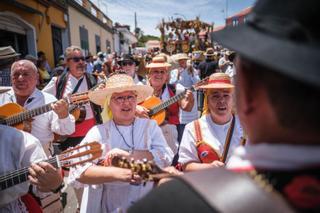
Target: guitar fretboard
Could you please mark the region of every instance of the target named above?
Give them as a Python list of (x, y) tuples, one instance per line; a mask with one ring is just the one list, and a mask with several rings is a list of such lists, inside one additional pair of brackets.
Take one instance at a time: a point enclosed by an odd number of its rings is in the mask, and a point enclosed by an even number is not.
[[(149, 115), (150, 116), (151, 116), (168, 107), (181, 99), (185, 96), (187, 90), (184, 91), (174, 96), (167, 100), (155, 107), (150, 110)], [(193, 86), (192, 88), (190, 88), (191, 91), (195, 91), (194, 90)]]
[[(0, 176), (0, 191), (4, 190), (13, 186), (24, 182), (28, 180), (28, 174), (29, 176), (28, 167), (27, 167), (11, 172), (10, 172), (4, 175)], [(58, 165), (58, 156), (57, 156), (44, 161), (50, 163), (55, 167), (59, 166)]]
[(20, 114), (10, 116), (4, 119), (3, 119), (2, 123), (4, 123), (7, 125), (12, 126), (16, 124), (20, 123), (26, 120), (30, 119), (35, 116), (45, 113), (51, 110), (52, 110), (51, 103), (44, 105), (40, 107), (29, 110), (19, 113)]

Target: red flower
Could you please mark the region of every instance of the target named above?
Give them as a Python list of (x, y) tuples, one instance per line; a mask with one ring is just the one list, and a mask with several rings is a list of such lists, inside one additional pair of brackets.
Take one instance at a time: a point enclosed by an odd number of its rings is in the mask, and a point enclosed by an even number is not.
[(314, 208), (320, 205), (320, 181), (315, 178), (315, 177), (305, 175), (303, 176), (299, 176), (293, 179), (283, 190), (289, 202), (294, 206), (298, 208), (305, 208), (303, 209)]

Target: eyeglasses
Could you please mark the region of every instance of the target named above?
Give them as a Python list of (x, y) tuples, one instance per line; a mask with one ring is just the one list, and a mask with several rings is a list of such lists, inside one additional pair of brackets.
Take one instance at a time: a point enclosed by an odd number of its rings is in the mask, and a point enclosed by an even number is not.
[(121, 66), (131, 66), (135, 63), (132, 61), (123, 61), (121, 64)]
[(125, 101), (126, 100), (130, 103), (132, 103), (137, 100), (136, 99), (137, 96), (129, 95), (127, 96), (122, 96), (111, 98), (118, 104), (123, 104)]
[(81, 56), (83, 57), (73, 57), (66, 59), (68, 60), (72, 60), (77, 63), (77, 62), (81, 61), (79, 60), (85, 61), (85, 57)]
[(159, 74), (163, 74), (161, 75), (168, 73), (166, 71), (162, 70), (154, 70), (150, 72), (152, 73), (150, 74), (156, 74), (154, 75)]
[(222, 94), (218, 94), (214, 93), (212, 94), (211, 94), (207, 97), (210, 99), (214, 101), (219, 101), (221, 99), (227, 100), (231, 98), (231, 95), (227, 93)]

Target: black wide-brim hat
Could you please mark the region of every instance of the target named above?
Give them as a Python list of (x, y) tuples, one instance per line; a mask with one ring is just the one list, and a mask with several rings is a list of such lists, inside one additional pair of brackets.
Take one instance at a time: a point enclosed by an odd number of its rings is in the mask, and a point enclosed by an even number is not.
[(228, 27), (223, 30), (213, 33), (213, 40), (218, 42), (226, 47), (236, 51), (239, 55), (257, 63), (273, 69), (281, 73), (310, 85), (320, 87), (320, 72), (319, 68), (320, 56), (320, 37), (319, 28), (320, 26), (318, 16), (320, 9), (320, 0), (309, 0), (305, 1), (299, 0), (283, 0), (279, 1), (273, 0), (261, 0), (257, 2), (252, 11), (248, 16), (245, 23), (236, 27)]
[(118, 63), (121, 67), (123, 63), (124, 62), (129, 61), (134, 62), (136, 66), (140, 66), (139, 65), (140, 62), (133, 57), (133, 55), (129, 54), (124, 54), (120, 59), (119, 61), (118, 59)]

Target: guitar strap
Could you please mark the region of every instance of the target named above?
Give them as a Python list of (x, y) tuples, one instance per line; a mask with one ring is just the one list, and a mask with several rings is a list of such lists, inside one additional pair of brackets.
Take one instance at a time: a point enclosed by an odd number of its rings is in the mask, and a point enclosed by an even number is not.
[(72, 94), (76, 93), (78, 90), (84, 78), (83, 76), (78, 82), (73, 91), (72, 90)]
[(221, 158), (221, 162), (225, 163), (228, 153), (230, 145), (230, 144), (234, 130), (235, 122), (235, 117), (233, 113), (232, 116), (232, 121), (230, 127), (229, 127), (225, 142), (224, 149), (224, 151)]

